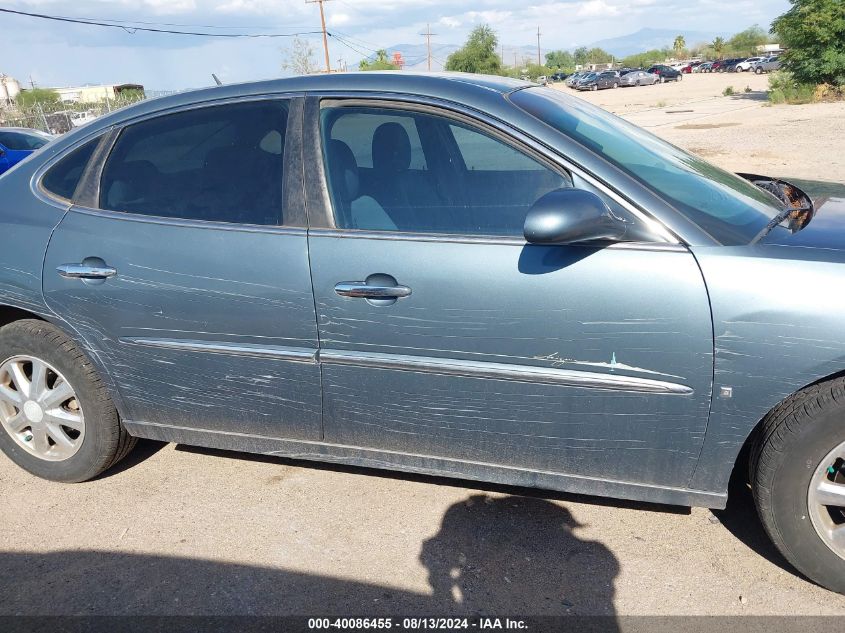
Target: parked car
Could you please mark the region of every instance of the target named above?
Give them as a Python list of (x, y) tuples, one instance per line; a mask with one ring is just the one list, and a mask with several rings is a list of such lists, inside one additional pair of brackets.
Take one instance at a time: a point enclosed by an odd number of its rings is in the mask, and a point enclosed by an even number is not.
[(567, 78), (567, 74), (563, 72), (557, 72), (551, 75), (551, 80), (555, 82), (558, 82), (563, 81)]
[(682, 81), (682, 73), (675, 69), (665, 65), (655, 65), (650, 67), (647, 72), (657, 75), (661, 84), (667, 81)]
[(574, 88), (577, 83), (583, 76), (587, 74), (586, 72), (581, 71), (571, 74), (565, 81), (565, 85), (569, 86)]
[(723, 69), (724, 72), (741, 72), (743, 71), (737, 67), (746, 60), (743, 58), (738, 59), (732, 60), (728, 63), (724, 64)]
[(0, 179), (0, 450), (19, 466), (47, 480), (86, 481), (123, 459), (139, 438), (663, 503), (724, 508), (732, 472), (748, 476), (762, 521), (781, 553), (804, 575), (831, 589), (845, 593), (845, 296), (841, 291), (845, 253), (845, 200), (827, 195), (816, 205), (796, 186), (764, 176), (730, 174), (589, 103), (558, 91), (503, 77), (360, 73), (307, 76), (179, 93), (116, 110), (56, 140)]
[(595, 90), (611, 88), (617, 88), (620, 84), (620, 78), (618, 72), (609, 70), (598, 73), (593, 73), (580, 80), (577, 85), (577, 90)]
[(747, 58), (736, 63), (735, 68), (735, 72), (741, 72), (750, 71), (755, 64), (766, 58), (761, 56), (760, 56), (756, 56)]
[(586, 72), (580, 77), (576, 81), (573, 87), (578, 89), (582, 83), (591, 81), (599, 74), (596, 72)]
[(637, 69), (621, 74), (619, 81), (619, 86), (633, 86), (652, 85), (658, 82), (659, 78), (657, 75), (649, 73), (641, 69)]
[(544, 75), (542, 75), (537, 77), (536, 82), (542, 85), (547, 85), (549, 82), (548, 77)]
[(730, 68), (743, 59), (741, 58), (731, 58), (727, 59), (718, 61), (718, 65), (714, 63), (714, 68), (715, 72), (730, 72)]
[(695, 68), (694, 67), (693, 72), (698, 73), (705, 73), (710, 72), (713, 62), (703, 62)]
[(26, 128), (0, 128), (0, 175), (25, 158), (48, 143), (53, 137), (38, 130)]
[(756, 74), (760, 74), (764, 72), (772, 72), (780, 69), (781, 65), (778, 55), (774, 55), (765, 58), (755, 63), (753, 69)]

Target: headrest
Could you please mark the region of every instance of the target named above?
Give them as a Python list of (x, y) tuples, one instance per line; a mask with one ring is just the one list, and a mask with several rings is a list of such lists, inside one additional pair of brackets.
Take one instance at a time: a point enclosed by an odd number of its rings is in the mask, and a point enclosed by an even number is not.
[(404, 127), (398, 123), (390, 122), (379, 125), (374, 134), (372, 144), (372, 152), (373, 166), (376, 170), (396, 172), (405, 171), (410, 167), (411, 159), (411, 146), (409, 137)]

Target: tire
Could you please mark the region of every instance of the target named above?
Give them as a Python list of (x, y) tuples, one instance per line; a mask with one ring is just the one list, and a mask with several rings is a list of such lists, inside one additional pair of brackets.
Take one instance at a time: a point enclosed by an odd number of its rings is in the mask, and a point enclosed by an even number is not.
[(614, 82), (612, 86), (613, 89), (615, 89), (619, 87), (619, 84), (616, 82)]
[(661, 75), (659, 81), (661, 84), (665, 83), (665, 78), (662, 76)]
[[(5, 399), (0, 404), (0, 449), (18, 466), (39, 477), (57, 482), (81, 482), (91, 479), (123, 459), (138, 441), (124, 429), (111, 399), (94, 366), (80, 348), (59, 329), (44, 321), (28, 319), (13, 322), (0, 328), (0, 378), (8, 390), (12, 383), (9, 372), (4, 369), (16, 364), (32, 372), (36, 361), (46, 367), (43, 394), (51, 384), (54, 390), (61, 379), (69, 385), (71, 397), (55, 405), (55, 409), (48, 410), (46, 403), (39, 408), (31, 405), (32, 401), (14, 386), (11, 392), (18, 400), (28, 400), (19, 408)], [(40, 454), (35, 449), (36, 426), (43, 420), (50, 420), (50, 412), (56, 409), (76, 415), (81, 431), (63, 427), (59, 432), (76, 448), (68, 448), (54, 440), (55, 431), (40, 435), (52, 450), (58, 448), (70, 452), (69, 456)], [(23, 424), (33, 424), (18, 433), (16, 439), (5, 421), (17, 410)], [(30, 407), (24, 416), (25, 407)]]
[(759, 74), (758, 75), (762, 74), (763, 71), (761, 67), (757, 67), (755, 70), (755, 74)]
[(598, 90), (598, 88), (597, 84), (593, 84), (590, 88), (593, 92), (594, 91)]
[(845, 451), (845, 429), (841, 422), (845, 412), (845, 376), (806, 388), (789, 397), (767, 415), (751, 451), (750, 478), (755, 503), (762, 522), (771, 539), (787, 560), (809, 579), (833, 591), (845, 594), (845, 546), (837, 550), (826, 542), (814, 526), (820, 521), (818, 508), (824, 507), (825, 520), (845, 527), (845, 505), (823, 506), (811, 502), (809, 491), (817, 486), (821, 478), (845, 486), (845, 460), (838, 457), (828, 470), (827, 462), (835, 449)]
[(679, 74), (676, 79), (677, 82), (680, 82), (682, 80), (683, 76), (682, 74)]

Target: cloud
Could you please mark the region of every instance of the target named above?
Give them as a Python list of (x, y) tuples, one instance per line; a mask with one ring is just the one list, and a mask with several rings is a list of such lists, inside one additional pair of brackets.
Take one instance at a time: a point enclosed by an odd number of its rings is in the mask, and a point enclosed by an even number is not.
[(449, 28), (453, 29), (458, 27), (462, 24), (460, 20), (454, 17), (448, 16), (444, 16), (439, 19), (438, 23)]
[(620, 13), (619, 7), (615, 5), (609, 5), (603, 0), (590, 0), (580, 5), (577, 11), (577, 15), (580, 17), (614, 16)]
[(352, 21), (352, 17), (346, 13), (332, 13), (328, 16), (327, 23), (332, 26), (341, 26), (349, 23)]

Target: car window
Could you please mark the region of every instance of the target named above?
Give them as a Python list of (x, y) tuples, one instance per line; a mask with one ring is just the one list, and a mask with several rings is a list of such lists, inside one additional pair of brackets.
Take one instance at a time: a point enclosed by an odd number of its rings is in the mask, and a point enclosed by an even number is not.
[(101, 182), (99, 206), (103, 209), (137, 214), (196, 220), (263, 225), (282, 224), (283, 159), (288, 107), (284, 101), (256, 101), (207, 107), (161, 116), (131, 125), (122, 131), (105, 165)]
[(557, 188), (571, 186), (571, 180), (492, 135), (445, 116), (384, 108), (335, 106), (322, 108), (321, 121), (324, 157), (329, 189), (337, 226), (346, 229), (504, 236), (522, 236), (526, 211), (544, 194)]
[(27, 132), (15, 131), (4, 131), (0, 130), (0, 144), (9, 150), (35, 150), (41, 148), (51, 140), (47, 137)]
[(100, 140), (99, 137), (85, 143), (62, 158), (46, 172), (41, 181), (42, 187), (49, 192), (68, 200), (72, 199), (74, 193), (84, 171)]

